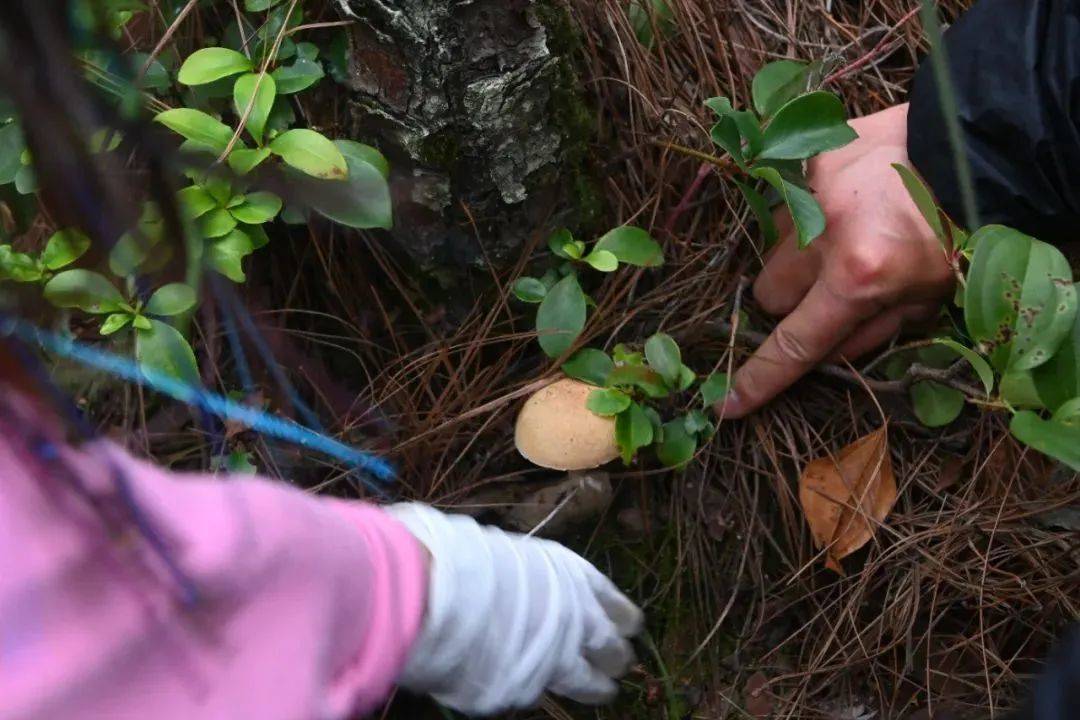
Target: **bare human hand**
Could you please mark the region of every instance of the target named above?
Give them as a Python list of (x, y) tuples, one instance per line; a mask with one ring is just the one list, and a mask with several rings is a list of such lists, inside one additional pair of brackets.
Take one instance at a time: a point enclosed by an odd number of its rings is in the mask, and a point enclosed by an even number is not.
[(799, 250), (790, 216), (785, 210), (775, 213), (781, 240), (769, 255), (752, 291), (765, 312), (784, 317), (767, 340), (735, 374), (731, 392), (714, 407), (723, 418), (740, 418), (760, 408), (826, 358), (855, 358), (888, 341), (907, 323), (932, 319), (953, 290), (954, 278), (941, 245), (907, 193), (892, 163), (907, 164), (907, 104), (851, 121), (860, 137), (845, 147), (810, 160), (807, 179), (826, 215), (826, 232), (807, 249)]

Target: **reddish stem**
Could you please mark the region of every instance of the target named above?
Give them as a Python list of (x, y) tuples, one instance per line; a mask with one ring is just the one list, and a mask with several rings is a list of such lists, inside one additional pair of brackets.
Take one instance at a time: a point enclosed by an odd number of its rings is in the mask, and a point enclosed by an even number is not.
[(665, 226), (667, 233), (673, 233), (675, 227), (678, 221), (681, 217), (690, 207), (705, 181), (711, 173), (713, 166), (709, 163), (703, 163), (699, 168), (697, 175), (671, 214)]

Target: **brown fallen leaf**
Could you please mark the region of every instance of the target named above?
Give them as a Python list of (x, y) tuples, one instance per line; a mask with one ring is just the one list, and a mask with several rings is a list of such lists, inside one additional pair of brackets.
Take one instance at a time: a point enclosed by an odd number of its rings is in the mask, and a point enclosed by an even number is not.
[(836, 454), (811, 461), (804, 470), (800, 479), (800, 501), (817, 548), (827, 548), (826, 566), (840, 574), (845, 574), (838, 561), (864, 546), (872, 537), (877, 524), (886, 518), (897, 500), (897, 490), (887, 440), (887, 428), (883, 427), (857, 440)]
[(746, 682), (743, 692), (746, 712), (758, 719), (767, 718), (773, 711), (773, 697), (765, 690), (769, 679), (760, 671), (750, 676)]

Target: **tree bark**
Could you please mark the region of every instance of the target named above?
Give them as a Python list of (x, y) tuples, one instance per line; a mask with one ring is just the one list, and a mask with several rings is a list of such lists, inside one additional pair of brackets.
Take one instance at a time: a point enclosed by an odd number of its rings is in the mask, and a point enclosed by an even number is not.
[(516, 260), (531, 237), (562, 224), (574, 225), (597, 214), (599, 197), (585, 167), (585, 156), (595, 120), (582, 101), (571, 57), (576, 39), (566, 10), (554, 0), (340, 0), (357, 21), (350, 33), (349, 101), (353, 136), (376, 144), (391, 160), (396, 225), (390, 235), (421, 269), (447, 285), (488, 262), (499, 268)]

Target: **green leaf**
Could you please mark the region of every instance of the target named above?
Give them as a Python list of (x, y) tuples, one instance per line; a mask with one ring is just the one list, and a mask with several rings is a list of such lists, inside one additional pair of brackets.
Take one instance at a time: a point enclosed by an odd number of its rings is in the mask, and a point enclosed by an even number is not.
[(902, 164), (895, 163), (891, 165), (900, 176), (906, 190), (919, 211), (943, 246), (948, 249), (947, 244), (948, 239), (944, 231), (937, 205), (929, 189), (913, 170)]
[(123, 308), (125, 300), (115, 286), (103, 275), (88, 270), (74, 269), (57, 274), (44, 286), (44, 297), (54, 306), (62, 308), (77, 308), (91, 314), (102, 314), (115, 312)]
[(974, 369), (981, 381), (988, 396), (993, 391), (994, 383), (994, 375), (993, 370), (985, 358), (973, 350), (949, 338), (938, 338), (933, 342), (951, 349), (965, 359)]
[(664, 260), (662, 248), (645, 230), (634, 226), (620, 226), (608, 232), (599, 239), (594, 247), (594, 252), (598, 250), (605, 250), (611, 252), (620, 262), (639, 267), (657, 267), (663, 265)]
[(706, 407), (711, 407), (721, 400), (727, 395), (730, 382), (730, 376), (726, 373), (711, 373), (702, 383), (700, 387), (700, 392), (702, 397), (703, 403)]
[(319, 54), (319, 47), (310, 42), (297, 43), (297, 53), (298, 57), (309, 60), (315, 60)]
[(248, 12), (258, 12), (266, 10), (282, 2), (282, 0), (244, 0), (244, 9)]
[(186, 59), (179, 71), (178, 80), (181, 84), (193, 86), (206, 84), (238, 73), (250, 71), (252, 67), (252, 61), (237, 51), (220, 47), (209, 47), (196, 51)]
[(734, 119), (729, 116), (724, 116), (711, 128), (710, 137), (714, 143), (728, 153), (741, 169), (746, 170), (746, 161), (743, 154), (742, 145), (742, 138)]
[(88, 144), (88, 150), (93, 154), (98, 154), (104, 152), (111, 152), (119, 147), (123, 139), (123, 134), (113, 128), (100, 128), (91, 134)]
[(751, 171), (751, 175), (764, 180), (779, 191), (791, 214), (797, 232), (799, 247), (804, 248), (825, 231), (825, 216), (819, 204), (809, 192), (783, 179), (779, 171), (770, 167), (756, 167)]
[(677, 343), (668, 335), (661, 333), (656, 333), (645, 342), (645, 355), (649, 365), (661, 375), (668, 387), (673, 389), (678, 387), (682, 364), (680, 350)]
[(192, 185), (177, 192), (177, 199), (180, 210), (186, 219), (194, 220), (199, 218), (218, 207), (218, 202), (204, 187), (197, 185)]
[(173, 316), (186, 312), (196, 304), (197, 298), (194, 289), (183, 283), (170, 283), (160, 288), (151, 296), (145, 308), (148, 313), (161, 316)]
[(553, 233), (548, 239), (548, 248), (558, 257), (564, 259), (571, 259), (571, 256), (566, 252), (565, 247), (574, 243), (574, 238), (568, 229), (563, 228)]
[[(388, 229), (393, 226), (393, 211), (389, 185), (380, 168), (358, 157), (346, 144), (340, 147), (348, 167), (348, 177), (345, 182), (314, 180), (298, 174), (294, 185), (295, 189), (301, 190), (303, 199), (312, 209), (331, 220), (350, 227), (361, 229), (381, 228)], [(336, 141), (335, 145), (343, 144), (349, 141)]]
[(564, 246), (563, 250), (572, 260), (580, 260), (584, 254), (585, 244), (583, 241), (574, 240)]
[(224, 466), (227, 472), (231, 474), (242, 475), (255, 475), (257, 472), (257, 468), (253, 462), (251, 453), (237, 450), (230, 453), (225, 459)]
[(271, 155), (270, 149), (265, 147), (252, 149), (238, 148), (233, 150), (228, 157), (228, 163), (231, 169), (239, 175), (245, 175), (262, 163)]
[(1035, 409), (1042, 409), (1044, 405), (1037, 392), (1032, 375), (1032, 371), (1011, 370), (1005, 372), (1001, 377), (999, 384), (999, 393), (1002, 399), (1014, 408)]
[[(163, 63), (156, 59), (151, 60), (150, 64), (138, 85), (140, 89), (154, 91), (158, 93), (164, 93), (170, 90), (172, 85), (168, 71)], [(148, 53), (131, 53), (130, 57), (131, 65), (138, 73), (150, 58)]]
[(697, 449), (697, 437), (686, 430), (685, 418), (679, 418), (665, 423), (663, 427), (663, 438), (656, 451), (658, 459), (666, 466), (672, 468), (682, 467), (692, 459)]
[(269, 146), (273, 153), (280, 156), (288, 165), (317, 178), (344, 180), (348, 175), (348, 166), (342, 153), (335, 144), (324, 136), (314, 131), (300, 128), (286, 131), (275, 138)]
[(23, 195), (29, 195), (35, 193), (39, 188), (37, 177), (32, 165), (27, 164), (20, 167), (15, 176), (14, 183), (17, 192)]
[(762, 149), (759, 159), (806, 159), (827, 151), (842, 147), (858, 137), (856, 132), (847, 124), (843, 103), (832, 93), (820, 91), (798, 97), (781, 107), (764, 132)]
[(109, 336), (114, 334), (128, 325), (132, 321), (133, 317), (130, 313), (123, 312), (109, 315), (104, 321), (99, 329), (99, 334), (103, 336)]
[(805, 63), (789, 60), (779, 60), (767, 64), (760, 69), (754, 77), (752, 83), (752, 95), (754, 107), (760, 115), (767, 118), (795, 97), (807, 91), (807, 85), (811, 66)]
[(932, 381), (923, 381), (914, 384), (910, 390), (916, 416), (923, 425), (933, 428), (942, 427), (952, 423), (961, 413), (964, 406), (964, 396), (960, 391)]
[(196, 359), (190, 346), (183, 336), (173, 327), (161, 321), (151, 319), (149, 330), (139, 330), (136, 334), (136, 358), (142, 371), (160, 373), (191, 385), (198, 385), (200, 381)]
[(629, 387), (635, 387), (643, 392), (652, 399), (661, 399), (670, 396), (670, 390), (662, 375), (653, 369), (639, 365), (622, 365), (617, 367), (609, 374), (607, 382), (608, 386)]
[(210, 267), (234, 282), (240, 283), (247, 279), (242, 267), (242, 260), (253, 251), (253, 245), (249, 236), (244, 232), (237, 229), (225, 236), (208, 244), (207, 249), (207, 262)]
[(612, 252), (605, 250), (595, 250), (595, 249), (585, 257), (583, 260), (593, 268), (601, 272), (614, 272), (618, 267), (618, 259)]
[(586, 317), (586, 304), (584, 294), (576, 278), (571, 275), (562, 279), (548, 292), (538, 309), (536, 325), (540, 346), (548, 356), (554, 358), (560, 357), (570, 349), (584, 328)]
[(513, 292), (518, 299), (524, 302), (535, 304), (541, 303), (547, 293), (547, 288), (540, 280), (530, 277), (522, 277), (517, 280), (513, 286)]
[(1058, 249), (1007, 227), (990, 225), (980, 229), (971, 237), (976, 249), (968, 275), (964, 308), (966, 325), (970, 334), (998, 370), (1030, 370), (1048, 361), (1070, 333), (1077, 313), (1077, 291), (1073, 284), (1068, 262)]
[(261, 225), (252, 225), (242, 224), (237, 227), (249, 237), (253, 250), (257, 250), (269, 244), (269, 237)]
[(42, 252), (41, 261), (45, 268), (55, 271), (73, 263), (86, 253), (91, 244), (90, 239), (80, 231), (73, 229), (67, 229), (56, 232), (51, 236)]
[(617, 365), (634, 365), (639, 366), (644, 364), (644, 354), (634, 350), (624, 344), (620, 343), (613, 348), (613, 359)]
[(709, 428), (710, 424), (707, 416), (701, 410), (693, 410), (683, 417), (684, 426), (687, 432), (693, 435), (701, 433)]
[(12, 122), (0, 128), (0, 184), (6, 184), (14, 182), (17, 174), (23, 166), (21, 156), (26, 147), (20, 127), (17, 123)]
[(162, 124), (186, 138), (217, 153), (223, 152), (228, 145), (233, 135), (233, 130), (220, 121), (201, 111), (189, 108), (178, 108), (161, 112), (153, 120)]
[(586, 407), (595, 414), (606, 417), (613, 417), (627, 409), (631, 403), (631, 398), (619, 390), (610, 388), (606, 389), (598, 389), (591, 392), (587, 398)]
[(568, 376), (595, 386), (604, 387), (608, 384), (609, 376), (616, 367), (610, 357), (603, 351), (591, 348), (583, 348), (572, 355), (562, 366), (562, 371)]
[(276, 217), (282, 207), (282, 199), (270, 192), (261, 191), (247, 194), (243, 203), (231, 209), (231, 213), (236, 220), (251, 225), (258, 225), (269, 221)]
[(675, 27), (673, 12), (665, 0), (631, 0), (627, 11), (628, 17), (636, 37), (641, 44), (647, 48), (651, 48), (655, 40), (653, 26), (653, 15), (655, 18), (655, 22), (662, 35), (666, 35), (673, 31)]
[(199, 230), (202, 237), (209, 239), (221, 237), (230, 233), (237, 226), (237, 221), (229, 211), (223, 208), (217, 208), (200, 218), (199, 225)]
[(1011, 432), (1017, 439), (1044, 454), (1065, 464), (1075, 471), (1080, 472), (1080, 428), (1058, 421), (1044, 419), (1034, 412), (1028, 411), (1021, 411), (1014, 416), (1010, 425)]
[(238, 78), (234, 86), (233, 103), (238, 118), (242, 118), (249, 105), (255, 100), (245, 126), (257, 144), (262, 145), (264, 131), (277, 94), (276, 84), (273, 77), (265, 73), (248, 73)]
[(759, 121), (752, 111), (736, 111), (727, 97), (716, 97), (705, 100), (705, 105), (712, 110), (720, 118), (729, 117), (733, 120), (738, 130), (741, 141), (746, 144), (741, 148), (744, 160), (748, 162), (760, 152), (762, 140), (762, 134)]
[(640, 448), (646, 447), (653, 443), (654, 431), (653, 425), (646, 411), (637, 403), (631, 403), (628, 409), (617, 416), (615, 432), (617, 444), (624, 463), (629, 465)]
[(0, 279), (7, 279), (17, 282), (38, 282), (42, 277), (42, 268), (35, 258), (25, 253), (15, 252), (10, 245), (0, 245)]
[(377, 149), (369, 145), (346, 139), (333, 141), (347, 161), (351, 160), (368, 163), (377, 169), (384, 179), (388, 179), (390, 174), (390, 165), (384, 155)]
[(1042, 403), (1051, 411), (1055, 411), (1068, 401), (1080, 396), (1080, 312), (1078, 312), (1069, 335), (1048, 362), (1032, 370), (1032, 378)]
[(1072, 428), (1076, 428), (1080, 427), (1080, 396), (1062, 403), (1058, 409), (1054, 411), (1052, 418), (1053, 421)]
[(681, 365), (677, 388), (676, 389), (680, 392), (688, 390), (696, 380), (698, 378), (692, 369), (685, 365)]
[(764, 248), (769, 249), (775, 244), (779, 236), (768, 200), (754, 188), (735, 179), (734, 183), (742, 193), (756, 219), (764, 241)]
[(273, 73), (273, 77), (277, 84), (278, 92), (284, 95), (300, 92), (309, 88), (323, 78), (325, 73), (321, 65), (309, 59), (299, 58), (292, 65), (278, 67)]
[(150, 319), (142, 315), (134, 315), (132, 319), (132, 323), (135, 328), (141, 330), (151, 330), (152, 326)]

